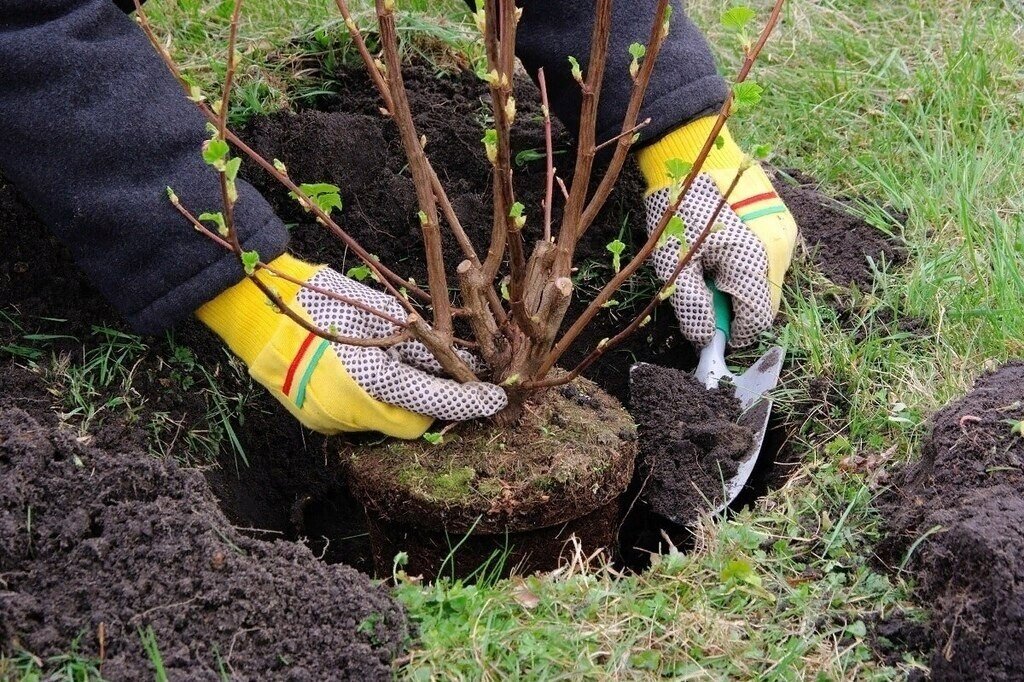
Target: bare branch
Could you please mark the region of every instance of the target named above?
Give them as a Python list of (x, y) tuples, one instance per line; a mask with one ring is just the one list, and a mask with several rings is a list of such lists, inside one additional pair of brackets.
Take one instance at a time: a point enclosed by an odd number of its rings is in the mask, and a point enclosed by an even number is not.
[[(352, 16), (346, 0), (334, 0), (344, 18), (346, 26), (368, 73), (373, 81), (384, 102), (388, 117), (392, 115), (394, 105), (389, 88), (374, 59), (367, 47), (363, 36)], [(427, 158), (431, 182), (439, 207), (452, 233), (464, 254), (468, 258), (476, 265), (480, 265), (479, 258), (460, 221), (435, 170)], [(496, 295), (492, 298), (497, 302), (498, 310), (503, 315)]]
[(596, 146), (596, 151), (599, 151), (613, 144), (619, 143), (624, 138), (632, 138), (642, 129), (651, 123), (651, 119), (648, 118), (643, 121), (611, 138)]
[(376, 0), (377, 13), (386, 67), (388, 71), (385, 79), (391, 91), (393, 119), (397, 124), (408, 161), (420, 208), (420, 219), (426, 255), (429, 288), (433, 306), (433, 325), (439, 337), (450, 341), (453, 323), (439, 229), (438, 209), (422, 144), (416, 130), (402, 76), (394, 11), (394, 3), (387, 0)]
[[(302, 204), (306, 208), (339, 239), (365, 264), (376, 274), (389, 293), (397, 297), (410, 313), (414, 310), (401, 294), (396, 287), (403, 287), (412, 295), (426, 302), (430, 302), (430, 296), (412, 282), (401, 277), (379, 262), (355, 240), (337, 225), (335, 221), (314, 202), (285, 174), (243, 142), (236, 134), (226, 129), (226, 139), (296, 196)], [(167, 67), (178, 81), (188, 96), (192, 98), (191, 87), (183, 76), (167, 50), (160, 42), (138, 0), (134, 0), (136, 5), (136, 16), (141, 27)], [(220, 119), (207, 104), (197, 99), (192, 99), (211, 124), (217, 125)]]
[(597, 117), (610, 39), (612, 18), (612, 0), (597, 0), (591, 43), (591, 51), (586, 67), (586, 75), (581, 86), (582, 92), (576, 165), (558, 239), (558, 251), (555, 270), (563, 275), (568, 275), (571, 271), (572, 259), (578, 231), (577, 227), (585, 207), (596, 151), (596, 133)]
[(551, 240), (552, 236), (551, 228), (552, 224), (553, 193), (555, 176), (554, 157), (552, 134), (552, 123), (544, 69), (540, 68), (538, 72), (538, 81), (542, 105), (542, 112), (544, 117), (546, 160), (546, 173), (545, 196), (543, 207), (544, 211), (544, 218), (543, 237), (545, 241)]
[[(376, 339), (342, 336), (315, 326), (294, 312), (283, 300), (280, 296), (252, 274), (247, 273), (247, 277), (265, 294), (269, 293), (268, 298), (281, 313), (298, 323), (305, 329), (326, 340), (347, 345), (374, 347), (388, 347), (409, 339), (410, 335), (406, 332)], [(266, 263), (260, 261), (255, 264), (254, 269), (263, 270), (274, 276), (330, 297), (391, 322), (401, 329), (407, 328), (409, 324), (361, 302), (299, 280), (279, 271)], [(202, 224), (176, 197), (172, 197), (171, 202), (173, 207), (190, 222), (195, 230), (232, 253), (234, 249), (228, 241)]]
[(630, 149), (633, 143), (632, 133), (626, 132), (634, 128), (642, 106), (659, 56), (667, 36), (664, 22), (669, 5), (667, 0), (659, 0), (655, 13), (644, 61), (637, 75), (623, 121), (622, 132), (618, 138), (618, 144), (604, 176), (593, 197), (580, 218), (576, 242), (580, 239), (596, 218), (618, 180)]

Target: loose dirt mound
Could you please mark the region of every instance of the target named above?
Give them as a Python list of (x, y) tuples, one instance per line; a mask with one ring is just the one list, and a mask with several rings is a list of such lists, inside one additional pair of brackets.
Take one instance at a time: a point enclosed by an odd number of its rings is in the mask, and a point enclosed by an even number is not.
[(299, 544), (255, 541), (237, 532), (222, 515), (202, 476), (136, 451), (115, 453), (85, 446), (64, 433), (44, 427), (21, 409), (0, 408), (0, 615), (0, 650), (10, 653), (20, 646), (42, 657), (64, 653), (74, 638), (81, 636), (79, 652), (99, 657), (99, 627), (105, 629), (103, 674), (110, 679), (145, 679), (152, 676), (138, 631), (151, 626), (171, 679), (217, 679), (220, 666), (240, 679), (391, 679), (391, 661), (408, 636), (400, 607), (364, 576), (345, 566), (327, 566)]
[[(802, 240), (809, 247), (814, 264), (834, 283), (845, 286), (855, 285), (862, 289), (870, 288), (874, 275), (872, 265), (882, 267), (883, 263), (890, 267), (903, 265), (908, 258), (905, 247), (848, 210), (845, 205), (851, 202), (842, 198), (832, 198), (822, 193), (813, 179), (797, 171), (791, 170), (785, 172), (791, 182), (777, 173), (774, 181), (777, 190), (799, 225)], [(904, 223), (907, 216), (896, 216), (897, 222)]]
[(916, 541), (928, 534), (915, 549), (908, 566), (918, 581), (918, 598), (934, 608), (930, 636), (935, 649), (931, 659), (933, 679), (1015, 680), (1024, 678), (1024, 519), (1024, 439), (1019, 424), (1024, 418), (1024, 363), (1015, 362), (980, 379), (970, 394), (940, 411), (932, 418), (932, 432), (924, 444), (921, 461), (910, 466), (880, 503), (890, 522), (890, 536), (880, 545), (879, 554), (889, 564), (898, 566)]
[(641, 446), (637, 477), (645, 482), (641, 495), (653, 511), (680, 524), (687, 524), (720, 504), (723, 499), (724, 483), (736, 474), (740, 460), (752, 444), (753, 435), (750, 429), (737, 424), (742, 409), (731, 388), (725, 387), (709, 390), (689, 373), (645, 364), (636, 367), (632, 372), (631, 409), (637, 420)]

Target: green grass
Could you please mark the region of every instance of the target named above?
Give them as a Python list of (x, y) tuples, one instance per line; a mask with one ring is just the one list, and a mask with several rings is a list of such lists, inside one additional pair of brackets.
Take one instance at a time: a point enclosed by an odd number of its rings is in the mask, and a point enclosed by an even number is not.
[(70, 644), (68, 653), (43, 659), (22, 650), (9, 657), (0, 654), (0, 679), (9, 682), (103, 682), (101, 671), (101, 661), (79, 653), (79, 637)]
[[(236, 124), (255, 114), (270, 112), (335, 91), (330, 75), (336, 66), (358, 58), (348, 39), (348, 33), (333, 0), (266, 0), (246, 3), (240, 27), (238, 45), (239, 60), (238, 73), (232, 97), (231, 119)], [(182, 0), (178, 2), (151, 2), (145, 11), (162, 36), (171, 36), (168, 46), (177, 63), (206, 92), (218, 92), (222, 82), (229, 24), (234, 4), (233, 0)], [(464, 62), (463, 54), (479, 54), (474, 39), (475, 30), (462, 19), (466, 9), (461, 0), (411, 0), (404, 3), (397, 31), (405, 49), (444, 67)], [(357, 23), (366, 31), (373, 50), (375, 17), (372, 0), (353, 0), (349, 3)], [(315, 78), (311, 66), (317, 64)]]
[[(772, 144), (777, 165), (795, 167), (820, 179), (829, 192), (863, 197), (857, 208), (878, 228), (905, 240), (912, 262), (898, 271), (883, 271), (872, 291), (853, 292), (833, 286), (798, 257), (787, 292), (785, 325), (777, 331), (793, 360), (779, 404), (800, 462), (788, 484), (730, 519), (709, 519), (699, 527), (694, 551), (660, 557), (649, 572), (624, 577), (579, 558), (556, 575), (424, 586), (403, 578), (396, 591), (421, 633), (398, 675), (410, 679), (895, 679), (924, 664), (910, 657), (888, 666), (868, 646), (870, 623), (901, 609), (920, 619), (927, 614), (910, 603), (907, 576), (878, 574), (870, 560), (882, 521), (871, 505), (885, 470), (915, 457), (928, 414), (968, 388), (978, 374), (1024, 352), (1024, 163), (1024, 48), (1024, 21), (1014, 2), (941, 0), (789, 0), (782, 25), (752, 77), (766, 88), (764, 104), (730, 125), (742, 142)], [(351, 55), (330, 2), (249, 0), (242, 35), (243, 70), (234, 100), (236, 119), (314, 97), (323, 83), (307, 70), (311, 50), (330, 65)], [(149, 13), (190, 75), (209, 89), (217, 83), (227, 27), (224, 2), (153, 0)], [(416, 11), (402, 19), (408, 46), (443, 64), (465, 49), (475, 56), (461, 3), (416, 1)], [(87, 348), (64, 372), (70, 403), (86, 420), (110, 406), (97, 405), (87, 387), (101, 380), (121, 388), (131, 366), (111, 368), (110, 362), (137, 352), (122, 338), (83, 339)], [(710, 33), (727, 74), (738, 65), (737, 51), (716, 24), (727, 0), (690, 0), (691, 13)], [(30, 338), (33, 326), (11, 319), (26, 328), (6, 352), (45, 365), (45, 339)], [(910, 336), (891, 321), (891, 314), (920, 318), (931, 333)], [(856, 337), (834, 307), (840, 296), (866, 331)], [(580, 274), (589, 287), (609, 269), (610, 259)], [(888, 205), (910, 212), (906, 227), (886, 219)], [(236, 406), (229, 402), (208, 418), (213, 430)], [(0, 661), (0, 672), (26, 664), (27, 658)], [(882, 462), (878, 470), (857, 464), (870, 455)], [(812, 381), (826, 402), (807, 399)], [(763, 15), (769, 0), (755, 0)]]

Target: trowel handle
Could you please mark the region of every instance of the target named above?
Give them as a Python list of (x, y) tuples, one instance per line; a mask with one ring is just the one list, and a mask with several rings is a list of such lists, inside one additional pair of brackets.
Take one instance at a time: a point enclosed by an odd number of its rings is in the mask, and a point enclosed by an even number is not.
[(719, 290), (712, 280), (709, 278), (705, 280), (708, 287), (712, 294), (712, 301), (715, 318), (716, 328), (724, 334), (726, 342), (731, 338), (731, 326), (733, 317), (731, 300), (727, 294)]
[(726, 347), (731, 334), (732, 312), (731, 300), (728, 295), (718, 289), (709, 277), (705, 282), (711, 292), (716, 330), (711, 342), (701, 350), (698, 365), (695, 371), (695, 377), (710, 389), (717, 387), (723, 377), (731, 376), (725, 358)]

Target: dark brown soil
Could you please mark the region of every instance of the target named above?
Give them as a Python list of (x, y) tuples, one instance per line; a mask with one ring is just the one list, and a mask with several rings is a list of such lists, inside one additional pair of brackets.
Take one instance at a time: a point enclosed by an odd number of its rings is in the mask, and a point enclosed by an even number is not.
[[(813, 179), (797, 171), (788, 170), (775, 175), (775, 186), (799, 226), (802, 240), (809, 249), (814, 263), (834, 283), (844, 286), (854, 285), (861, 289), (870, 289), (874, 276), (874, 268), (897, 267), (907, 262), (907, 251), (903, 245), (849, 211), (846, 206), (851, 201), (841, 198), (832, 198), (822, 193)], [(904, 223), (907, 217), (893, 210), (895, 222)]]
[(138, 630), (151, 627), (171, 679), (217, 679), (220, 666), (238, 679), (391, 679), (391, 662), (408, 638), (402, 610), (386, 593), (350, 567), (327, 565), (296, 543), (269, 543), (242, 536), (224, 517), (202, 476), (136, 450), (105, 450), (86, 446), (66, 432), (41, 425), (21, 408), (0, 408), (0, 641), (0, 651), (11, 653), (22, 647), (43, 658), (66, 652), (72, 640), (80, 637), (78, 651), (99, 659), (102, 645), (104, 676), (108, 679), (144, 679), (153, 676)]
[(899, 566), (913, 548), (907, 567), (916, 578), (918, 598), (934, 611), (930, 628), (932, 679), (1018, 680), (1024, 677), (1024, 537), (1024, 438), (1017, 425), (1024, 417), (1024, 362), (1015, 362), (981, 378), (969, 394), (938, 412), (931, 420), (931, 432), (922, 449), (922, 458), (896, 477), (894, 487), (878, 502), (889, 521), (889, 535), (879, 548), (879, 556), (890, 566)]
[(753, 437), (751, 430), (738, 424), (741, 408), (730, 387), (708, 390), (689, 373), (643, 363), (634, 368), (630, 398), (632, 413), (637, 417), (640, 440), (640, 458), (638, 462), (638, 477), (643, 483), (641, 497), (654, 512), (681, 525), (689, 525), (700, 515), (718, 507), (723, 499), (724, 483), (735, 475), (740, 461), (750, 448)]
[(483, 535), (478, 534), (468, 535), (421, 528), (379, 520), (369, 520), (369, 529), (377, 572), (390, 575), (394, 558), (402, 552), (408, 560), (402, 569), (409, 575), (431, 580), (441, 577), (467, 579), (504, 577), (512, 573), (523, 575), (550, 571), (565, 564), (577, 550), (586, 558), (600, 554), (613, 561), (617, 555), (615, 541), (622, 513), (620, 500), (614, 499), (592, 512), (555, 526), (517, 532)]

